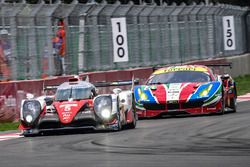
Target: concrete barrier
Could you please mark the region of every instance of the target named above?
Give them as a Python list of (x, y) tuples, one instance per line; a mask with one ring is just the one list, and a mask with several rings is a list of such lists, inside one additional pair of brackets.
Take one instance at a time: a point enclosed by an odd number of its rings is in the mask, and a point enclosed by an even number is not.
[(227, 63), (228, 62), (232, 62), (232, 69), (227, 69), (227, 72), (231, 75), (233, 76), (231, 77), (237, 77), (237, 76), (250, 74), (250, 54), (244, 54), (246, 55), (235, 56), (226, 58)]

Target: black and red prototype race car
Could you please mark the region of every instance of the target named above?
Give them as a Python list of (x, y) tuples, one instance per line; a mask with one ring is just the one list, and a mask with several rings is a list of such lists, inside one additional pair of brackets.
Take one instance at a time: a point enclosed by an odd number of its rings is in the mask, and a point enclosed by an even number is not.
[(178, 66), (172, 66), (158, 69), (150, 76), (145, 85), (135, 86), (134, 91), (138, 117), (140, 118), (147, 117), (154, 117), (164, 115), (198, 114), (220, 113), (223, 114), (226, 109), (231, 109), (232, 111), (236, 111), (236, 100), (237, 96), (236, 89), (236, 85), (232, 77), (227, 74), (221, 75), (214, 74), (213, 70), (207, 66), (201, 65), (182, 65)]
[(26, 99), (22, 101), (20, 116), (21, 123), (19, 127), (23, 132), (23, 136), (30, 136), (38, 134), (42, 132), (57, 130), (86, 129), (102, 129), (118, 131), (121, 130), (124, 125), (129, 128), (135, 128), (136, 126), (137, 116), (134, 103), (132, 92), (131, 90), (126, 90), (122, 91), (119, 87), (114, 89), (112, 94), (103, 94), (97, 95), (97, 87), (116, 86), (132, 84), (133, 81), (126, 81), (103, 83), (97, 83), (96, 86), (86, 81), (79, 80), (78, 78), (73, 78), (57, 87), (55, 95), (53, 98), (49, 96), (42, 96), (35, 98)]

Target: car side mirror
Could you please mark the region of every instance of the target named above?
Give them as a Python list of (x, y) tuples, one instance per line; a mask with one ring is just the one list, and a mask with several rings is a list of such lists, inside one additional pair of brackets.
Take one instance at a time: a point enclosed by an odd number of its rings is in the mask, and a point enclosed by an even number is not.
[(34, 97), (34, 95), (30, 93), (27, 93), (26, 96), (27, 99), (33, 99)]
[(46, 106), (48, 106), (52, 105), (52, 104), (54, 100), (52, 97), (47, 97), (43, 100), (46, 102)]
[(230, 75), (229, 74), (225, 74), (221, 76), (221, 80), (224, 81), (230, 79)]

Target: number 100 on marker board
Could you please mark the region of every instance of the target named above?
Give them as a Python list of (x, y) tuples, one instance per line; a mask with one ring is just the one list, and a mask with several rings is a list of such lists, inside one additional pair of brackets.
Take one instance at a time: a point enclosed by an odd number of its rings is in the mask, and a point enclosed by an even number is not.
[(113, 44), (113, 48), (114, 62), (127, 62), (128, 60), (128, 51), (127, 36), (126, 19), (127, 18), (112, 18), (111, 20), (112, 26)]

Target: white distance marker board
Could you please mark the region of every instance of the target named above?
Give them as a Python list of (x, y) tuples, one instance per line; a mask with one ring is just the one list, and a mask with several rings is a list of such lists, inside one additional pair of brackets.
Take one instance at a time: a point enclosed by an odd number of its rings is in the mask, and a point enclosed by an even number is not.
[(112, 29), (113, 43), (113, 50), (114, 62), (128, 62), (129, 58), (128, 57), (128, 50), (127, 35), (126, 18), (124, 17), (120, 18), (111, 18)]
[(235, 32), (234, 20), (234, 16), (224, 16), (223, 19), (223, 26), (224, 42), (224, 49), (227, 50), (234, 50), (236, 49)]

